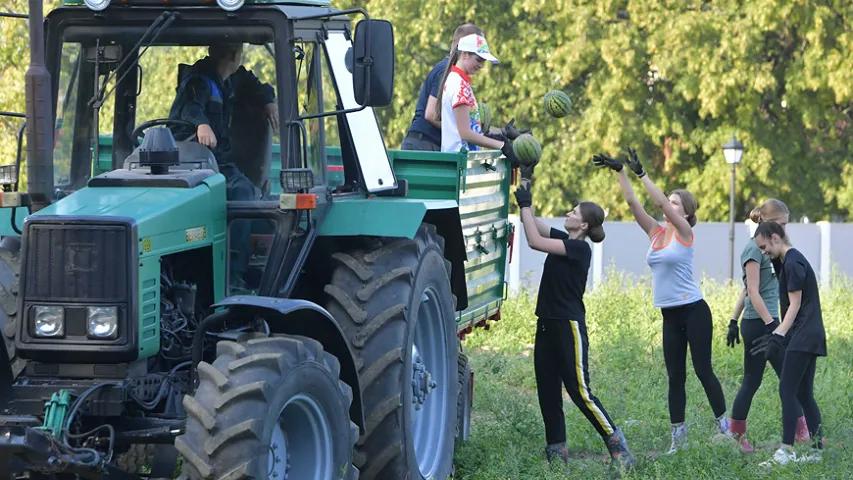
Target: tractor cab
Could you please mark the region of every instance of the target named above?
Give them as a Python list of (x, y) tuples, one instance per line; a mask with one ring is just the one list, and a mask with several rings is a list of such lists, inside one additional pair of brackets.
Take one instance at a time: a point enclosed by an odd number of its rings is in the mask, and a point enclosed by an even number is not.
[[(351, 18), (328, 9), (321, 13), (313, 5), (244, 5), (236, 12), (226, 4), (214, 9), (208, 2), (171, 2), (167, 11), (154, 2), (122, 2), (123, 8), (105, 8), (105, 2), (88, 2), (82, 7), (69, 2), (47, 15), (47, 65), (52, 74), (57, 126), (53, 152), (54, 188), (52, 199), (60, 210), (64, 198), (85, 188), (84, 198), (94, 198), (114, 187), (149, 189), (156, 198), (158, 188), (180, 186), (192, 190), (221, 172), (213, 149), (199, 143), (193, 124), (169, 114), (176, 97), (193, 65), (207, 57), (209, 46), (226, 43), (242, 45), (242, 67), (273, 92), (281, 127), (273, 129), (263, 102), (246, 86), (220, 92), (215, 84), (228, 85), (230, 80), (203, 77), (212, 86), (212, 96), (231, 95), (216, 106), (230, 109), (229, 137), (216, 140), (231, 143), (227, 162), (252, 182), (252, 201), (223, 201), (222, 215), (228, 218), (229, 258), (249, 256), (246, 272), (236, 279), (227, 270), (227, 288), (214, 297), (237, 293), (272, 294), (289, 287), (275, 284), (280, 272), (265, 272), (275, 243), (289, 242), (294, 230), (315, 231), (334, 196), (381, 194), (397, 190), (398, 186), (372, 106), (389, 102), (393, 77), (393, 41), (388, 41), (389, 30), (375, 29), (370, 40), (366, 23), (353, 29)], [(166, 152), (149, 152), (144, 139), (147, 131), (194, 132), (189, 137), (174, 138)], [(384, 57), (375, 59), (368, 74), (364, 61), (367, 42)], [(234, 232), (250, 231), (249, 241), (233, 242)], [(151, 205), (160, 210), (169, 205)], [(166, 160), (168, 165), (151, 165)], [(230, 184), (226, 178), (226, 198)]]

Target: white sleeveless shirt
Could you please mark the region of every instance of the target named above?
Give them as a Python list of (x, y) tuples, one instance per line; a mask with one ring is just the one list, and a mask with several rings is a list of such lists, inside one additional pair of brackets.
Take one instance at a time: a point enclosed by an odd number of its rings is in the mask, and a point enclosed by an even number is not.
[(669, 243), (662, 246), (655, 246), (656, 240), (665, 234), (665, 229), (661, 227), (651, 236), (651, 243), (646, 260), (652, 271), (653, 277), (653, 289), (654, 307), (659, 308), (665, 308), (686, 305), (700, 300), (704, 297), (693, 278), (693, 264), (694, 258), (693, 239), (688, 243), (683, 242), (675, 233)]

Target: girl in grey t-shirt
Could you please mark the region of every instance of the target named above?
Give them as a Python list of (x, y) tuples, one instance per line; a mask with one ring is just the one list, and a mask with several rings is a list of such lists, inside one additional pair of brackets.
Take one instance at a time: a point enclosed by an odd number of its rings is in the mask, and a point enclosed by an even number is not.
[[(743, 319), (740, 326), (740, 332), (743, 337), (744, 359), (744, 373), (741, 385), (733, 402), (730, 423), (731, 429), (744, 452), (751, 453), (755, 450), (748, 441), (746, 435), (746, 420), (754, 396), (761, 384), (767, 360), (762, 356), (750, 355), (749, 351), (755, 346), (755, 342), (764, 335), (775, 330), (779, 325), (779, 290), (776, 273), (769, 257), (761, 252), (753, 238), (747, 242), (741, 255), (744, 288), (737, 302), (728, 328), (727, 343), (729, 347), (734, 347), (736, 342), (740, 343), (738, 336), (738, 319), (743, 313)], [(769, 199), (751, 212), (751, 219), (757, 223), (769, 221), (775, 222), (785, 227), (789, 218), (789, 211), (784, 203), (776, 199)], [(802, 409), (797, 402), (798, 417), (796, 435), (797, 441), (809, 441), (810, 437)], [(778, 377), (781, 373), (783, 356), (769, 360)]]

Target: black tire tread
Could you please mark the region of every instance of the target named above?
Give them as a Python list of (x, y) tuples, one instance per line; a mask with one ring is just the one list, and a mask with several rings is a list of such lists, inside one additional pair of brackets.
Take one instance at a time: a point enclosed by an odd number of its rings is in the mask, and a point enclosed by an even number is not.
[[(175, 447), (184, 459), (181, 478), (211, 480), (242, 480), (248, 478), (258, 457), (252, 453), (259, 450), (263, 430), (263, 420), (252, 416), (257, 409), (247, 409), (246, 404), (255, 405), (259, 401), (266, 405), (271, 399), (274, 383), (292, 367), (307, 362), (321, 365), (338, 379), (338, 385), (348, 402), (352, 403), (352, 389), (340, 379), (340, 364), (336, 358), (326, 352), (318, 341), (301, 336), (275, 337), (255, 333), (242, 335), (236, 341), (220, 341), (217, 345), (217, 358), (212, 364), (201, 362), (198, 369), (200, 382), (195, 396), (184, 396), (183, 403), (188, 415), (186, 433), (176, 439)], [(246, 453), (228, 465), (219, 455), (230, 449)], [(350, 437), (354, 444), (357, 438), (358, 427), (350, 421)]]
[[(353, 458), (363, 480), (391, 478), (401, 473), (405, 461), (405, 441), (402, 435), (403, 409), (401, 391), (410, 385), (401, 385), (399, 380), (404, 363), (408, 294), (412, 289), (415, 274), (426, 251), (433, 250), (444, 257), (444, 239), (438, 235), (435, 226), (422, 223), (414, 239), (383, 239), (378, 245), (357, 247), (350, 251), (332, 254), (334, 269), (331, 284), (325, 286), (327, 297), (326, 308), (339, 322), (352, 346), (359, 374), (365, 409), (365, 431), (356, 444)], [(451, 277), (451, 263), (445, 259), (448, 281)], [(388, 434), (389, 429), (394, 429), (394, 434)], [(397, 289), (389, 293), (396, 285)]]
[(0, 325), (1, 333), (6, 349), (8, 359), (1, 359), (8, 362), (14, 379), (24, 370), (26, 363), (22, 358), (18, 357), (14, 339), (18, 329), (18, 306), (19, 278), (21, 267), (21, 260), (20, 251), (14, 252), (0, 247), (0, 305), (6, 318), (5, 324)]
[(458, 358), (457, 375), (458, 373), (457, 396), (457, 411), (456, 440), (457, 446), (467, 439), (462, 438), (463, 433), (461, 427), (461, 425), (464, 419), (466, 403), (468, 400), (468, 386), (470, 379), (469, 374), (470, 370), (468, 357), (460, 350)]

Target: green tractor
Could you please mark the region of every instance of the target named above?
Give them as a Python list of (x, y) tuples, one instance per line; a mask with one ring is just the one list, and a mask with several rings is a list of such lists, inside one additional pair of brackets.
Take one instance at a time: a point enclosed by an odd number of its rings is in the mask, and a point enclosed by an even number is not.
[[(0, 370), (0, 478), (173, 478), (178, 463), (185, 479), (445, 479), (451, 474), (454, 446), (468, 435), (474, 379), (459, 340), (472, 329), (498, 317), (506, 290), (505, 269), (512, 236), (507, 200), (513, 171), (498, 151), (443, 153), (387, 150), (374, 107), (388, 105), (393, 95), (394, 43), (392, 26), (359, 10), (339, 11), (323, 0), (66, 0), (42, 20), (42, 0), (30, 0), (31, 65), (27, 75), (27, 192), (18, 192), (18, 164), (1, 168), (0, 251), (0, 347), (8, 360)], [(182, 67), (202, 57), (206, 46), (224, 41), (245, 44), (244, 65), (275, 90), (281, 128), (274, 132), (256, 104), (237, 100), (231, 123), (234, 160), (257, 189), (254, 201), (228, 201), (226, 181), (211, 151), (193, 139), (175, 141), (169, 111)], [(247, 258), (248, 269), (239, 277), (231, 272), (236, 258)], [(248, 244), (234, 240), (237, 228), (248, 230)]]

